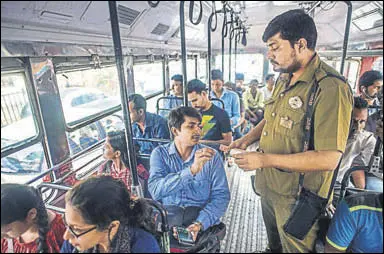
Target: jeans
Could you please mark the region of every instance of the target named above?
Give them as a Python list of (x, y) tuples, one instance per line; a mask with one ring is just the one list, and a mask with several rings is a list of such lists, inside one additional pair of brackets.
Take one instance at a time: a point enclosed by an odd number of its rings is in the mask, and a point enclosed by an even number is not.
[(366, 179), (366, 189), (378, 192), (383, 192), (383, 180), (375, 176), (367, 176)]

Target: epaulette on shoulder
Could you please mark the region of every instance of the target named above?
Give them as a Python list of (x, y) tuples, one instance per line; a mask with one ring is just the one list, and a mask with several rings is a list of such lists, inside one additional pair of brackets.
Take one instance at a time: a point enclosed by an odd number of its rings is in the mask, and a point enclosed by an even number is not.
[(315, 72), (315, 78), (318, 83), (319, 83), (324, 79), (328, 77), (332, 78), (336, 78), (340, 80), (345, 83), (347, 83), (346, 79), (342, 76), (336, 73), (329, 72), (322, 68), (318, 68)]

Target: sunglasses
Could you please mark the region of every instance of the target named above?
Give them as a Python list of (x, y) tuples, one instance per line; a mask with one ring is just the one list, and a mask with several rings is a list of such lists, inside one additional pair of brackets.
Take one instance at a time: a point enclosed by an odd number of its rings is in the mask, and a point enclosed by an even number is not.
[(91, 228), (79, 234), (75, 233), (73, 229), (66, 223), (66, 220), (64, 216), (63, 218), (64, 224), (65, 226), (75, 238), (78, 238), (96, 229), (98, 227), (96, 226)]

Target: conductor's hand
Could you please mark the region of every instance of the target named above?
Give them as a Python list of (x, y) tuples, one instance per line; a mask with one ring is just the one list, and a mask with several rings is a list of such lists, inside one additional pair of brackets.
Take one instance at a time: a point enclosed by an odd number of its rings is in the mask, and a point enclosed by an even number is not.
[(248, 146), (249, 145), (247, 141), (246, 140), (246, 139), (241, 138), (237, 140), (232, 142), (229, 146), (228, 149), (229, 150), (236, 148), (239, 149), (246, 150), (246, 149)]
[(263, 168), (264, 164), (264, 154), (257, 152), (246, 152), (242, 153), (235, 154), (231, 157), (235, 158), (235, 162), (238, 166), (240, 168), (244, 170), (245, 171), (249, 171), (261, 168)]

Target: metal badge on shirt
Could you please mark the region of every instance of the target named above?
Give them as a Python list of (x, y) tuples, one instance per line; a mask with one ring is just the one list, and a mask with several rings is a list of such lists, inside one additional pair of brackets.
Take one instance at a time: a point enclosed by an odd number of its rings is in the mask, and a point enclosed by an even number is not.
[(291, 108), (296, 109), (298, 109), (302, 107), (303, 103), (303, 102), (300, 98), (299, 96), (293, 96), (295, 97), (291, 97), (288, 102)]
[(280, 126), (281, 126), (288, 129), (292, 129), (293, 125), (293, 120), (289, 119), (289, 117), (285, 116), (286, 117), (281, 117), (280, 120)]

